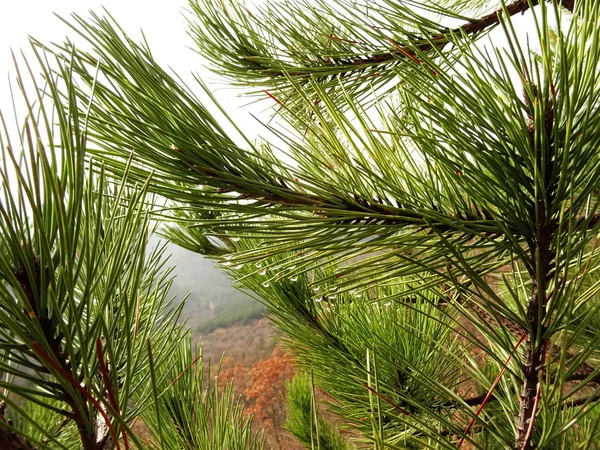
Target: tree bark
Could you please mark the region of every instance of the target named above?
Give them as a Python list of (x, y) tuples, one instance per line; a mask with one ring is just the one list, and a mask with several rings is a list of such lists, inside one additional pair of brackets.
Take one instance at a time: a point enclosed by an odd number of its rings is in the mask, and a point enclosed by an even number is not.
[(1, 427), (0, 428), (0, 448), (4, 449), (19, 450), (37, 450), (34, 446), (26, 440), (15, 433)]
[[(552, 223), (548, 222), (546, 205), (552, 203), (553, 193), (548, 187), (545, 192), (540, 195), (544, 198), (538, 198), (536, 209), (538, 231), (531, 249), (533, 265), (531, 273), (532, 283), (532, 290), (527, 312), (530, 333), (526, 343), (527, 347), (522, 381), (516, 439), (514, 449), (519, 450), (532, 449), (531, 440), (536, 411), (535, 407), (539, 396), (538, 387), (544, 368), (547, 340), (544, 336), (546, 327), (543, 313), (549, 298), (548, 287), (553, 259), (551, 251), (551, 243), (555, 230)], [(550, 169), (546, 167), (546, 173)]]
[[(54, 360), (61, 371), (67, 374), (71, 374), (71, 364), (76, 362), (69, 361), (62, 347), (63, 336), (49, 316), (48, 311), (40, 308), (36, 299), (36, 290), (41, 282), (42, 276), (42, 271), (47, 271), (47, 268), (41, 266), (38, 257), (31, 247), (31, 256), (35, 265), (34, 280), (30, 279), (24, 268), (17, 269), (14, 274), (25, 294), (32, 309), (29, 313), (33, 320), (37, 320), (52, 354), (53, 358), (47, 355), (50, 360)], [(94, 427), (90, 426), (88, 421), (90, 406), (85, 396), (80, 393), (78, 399), (73, 398), (66, 389), (61, 388), (65, 401), (72, 410), (72, 418), (76, 424), (81, 440), (83, 450), (101, 450), (101, 444), (97, 442), (97, 438)], [(83, 411), (79, 408), (77, 399), (83, 406)], [(13, 448), (0, 446), (0, 449)], [(49, 361), (40, 361), (43, 365)], [(35, 353), (39, 360), (40, 354)], [(52, 275), (47, 274), (47, 280)], [(74, 382), (80, 382), (76, 378)]]
[(28, 441), (6, 427), (12, 427), (10, 421), (5, 419), (4, 415), (6, 406), (5, 402), (0, 402), (0, 449), (23, 450), (36, 450), (36, 448)]

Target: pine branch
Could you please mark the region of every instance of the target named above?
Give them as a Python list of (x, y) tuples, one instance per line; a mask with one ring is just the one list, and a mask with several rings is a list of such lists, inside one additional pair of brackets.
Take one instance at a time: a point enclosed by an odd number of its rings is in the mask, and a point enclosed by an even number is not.
[[(38, 304), (35, 292), (40, 283), (42, 270), (39, 259), (35, 253), (30, 249), (34, 267), (34, 280), (32, 281), (24, 268), (17, 270), (14, 274), (22, 289), (32, 309), (26, 314), (33, 320), (37, 320), (42, 331), (43, 335), (52, 355), (53, 364), (64, 374), (71, 374), (72, 362), (70, 362), (62, 347), (63, 336), (58, 330), (46, 311), (41, 310)], [(88, 419), (89, 415), (88, 401), (82, 393), (77, 400), (65, 389), (59, 384), (63, 399), (71, 409), (72, 417), (78, 429), (84, 450), (101, 450), (102, 446), (97, 442), (95, 432), (91, 432)], [(84, 411), (79, 407), (79, 403), (83, 405)], [(44, 358), (36, 352), (37, 356), (44, 360)], [(73, 380), (76, 385), (81, 381)], [(39, 345), (39, 351), (43, 351)]]
[[(588, 402), (594, 402), (600, 400), (600, 392), (596, 392), (596, 393), (588, 397), (579, 398), (570, 402), (562, 402), (562, 408), (568, 408), (573, 407), (580, 406)], [(463, 402), (469, 406), (478, 406), (482, 404), (486, 398), (487, 393), (486, 393), (473, 397), (463, 399)], [(593, 383), (600, 384), (600, 375), (594, 379), (588, 382)], [(497, 400), (496, 396), (493, 393), (488, 400), (488, 402)], [(458, 404), (454, 403), (447, 403), (442, 406), (458, 406)], [(576, 378), (570, 378), (566, 381), (576, 381)]]
[[(548, 343), (555, 329), (561, 329), (560, 314), (568, 306), (558, 294), (562, 282), (552, 281), (558, 267), (571, 267), (558, 246), (567, 240), (565, 248), (577, 249), (586, 228), (596, 226), (599, 218), (593, 215), (583, 219), (578, 206), (582, 202), (574, 197), (557, 196), (557, 179), (583, 199), (587, 185), (576, 174), (588, 175), (584, 168), (598, 165), (595, 154), (585, 148), (597, 146), (596, 134), (590, 133), (589, 143), (573, 141), (568, 148), (561, 134), (565, 126), (574, 136), (580, 136), (574, 123), (586, 122), (579, 119), (576, 106), (565, 109), (560, 93), (571, 92), (566, 68), (575, 70), (582, 64), (571, 64), (583, 59), (569, 56), (577, 41), (565, 41), (565, 36), (577, 36), (577, 32), (554, 36), (548, 30), (545, 3), (532, 12), (543, 45), (541, 61), (517, 53), (505, 61), (521, 75), (527, 93), (523, 102), (510, 79), (488, 61), (478, 64), (480, 55), (467, 51), (476, 35), (506, 21), (507, 29), (515, 25), (507, 18), (526, 11), (539, 3), (533, 0), (517, 0), (501, 9), (452, 30), (442, 27), (427, 28), (425, 19), (414, 26), (421, 31), (421, 37), (407, 36), (402, 43), (360, 53), (339, 51), (332, 59), (318, 58), (327, 46), (301, 46), (288, 52), (283, 38), (270, 47), (252, 46), (260, 40), (259, 31), (269, 32), (258, 25), (250, 43), (239, 42), (240, 51), (247, 52), (230, 58), (231, 73), (239, 79), (260, 76), (262, 83), (273, 71), (290, 75), (311, 75), (322, 80), (345, 70), (360, 74), (364, 64), (379, 65), (405, 58), (407, 92), (417, 92), (414, 104), (407, 99), (407, 114), (414, 113), (414, 119), (397, 133), (413, 138), (424, 154), (428, 170), (435, 175), (424, 176), (412, 183), (401, 178), (412, 168), (406, 167), (399, 177), (404, 157), (410, 165), (410, 153), (394, 158), (389, 147), (374, 143), (377, 157), (364, 158), (364, 164), (355, 170), (351, 157), (346, 159), (346, 140), (334, 138), (337, 132), (352, 134), (342, 115), (331, 114), (340, 128), (323, 126), (315, 131), (332, 137), (322, 139), (317, 146), (298, 146), (298, 167), (306, 168), (307, 177), (292, 182), (295, 170), (257, 152), (246, 152), (230, 141), (194, 99), (177, 90), (178, 87), (152, 65), (150, 55), (136, 49), (104, 53), (99, 68), (114, 85), (98, 81), (90, 129), (93, 137), (103, 147), (104, 157), (128, 156), (131, 148), (138, 175), (151, 167), (159, 177), (151, 182), (158, 192), (191, 208), (209, 209), (217, 215), (186, 221), (202, 227), (215, 226), (215, 234), (239, 233), (242, 242), (231, 246), (246, 261), (238, 267), (246, 283), (272, 307), (282, 328), (301, 343), (313, 341), (297, 350), (331, 379), (338, 375), (329, 364), (335, 353), (344, 361), (336, 367), (342, 371), (349, 361), (357, 361), (348, 356), (371, 344), (375, 332), (387, 331), (371, 315), (360, 327), (362, 335), (354, 334), (362, 313), (375, 311), (362, 308), (349, 289), (356, 280), (339, 280), (343, 274), (323, 273), (324, 279), (342, 287), (338, 303), (319, 302), (302, 279), (310, 266), (306, 261), (293, 260), (293, 255), (279, 266), (276, 257), (292, 249), (298, 258), (306, 248), (319, 249), (310, 263), (317, 262), (319, 267), (334, 265), (327, 259), (333, 252), (346, 252), (355, 238), (356, 246), (378, 246), (382, 243), (409, 247), (398, 265), (386, 264), (385, 271), (370, 283), (360, 279), (360, 288), (377, 301), (387, 284), (402, 285), (408, 259), (417, 268), (408, 273), (426, 284), (454, 277), (451, 271), (444, 272), (442, 260), (453, 255), (462, 262), (456, 272), (473, 282), (476, 302), (458, 309), (474, 318), (485, 352), (495, 358), (508, 349), (513, 333), (528, 336), (525, 352), (514, 355), (520, 360), (511, 367), (511, 382), (521, 388), (520, 405), (514, 390), (499, 385), (496, 399), (511, 399), (512, 408), (490, 408), (490, 416), (499, 414), (500, 430), (485, 429), (498, 441), (498, 447), (529, 449), (537, 436), (546, 431), (541, 420), (537, 422), (538, 405), (544, 413), (547, 402), (539, 403), (548, 385), (545, 371), (558, 378), (576, 369), (553, 371), (555, 362), (546, 362)], [(434, 406), (452, 384), (445, 375), (452, 370), (436, 372), (430, 363), (421, 373), (426, 401), (422, 401), (417, 389), (406, 391), (417, 399), (407, 420), (400, 413), (398, 422), (410, 423), (419, 413), (443, 422)], [(512, 267), (515, 278), (529, 276), (531, 279), (514, 281), (512, 301), (504, 303), (497, 284), (484, 278), (476, 266), (503, 268), (509, 249), (516, 263)], [(465, 67), (466, 77), (454, 79), (435, 64), (453, 41), (466, 52), (459, 57), (475, 67)], [(308, 106), (315, 93), (323, 103), (331, 101), (327, 108), (337, 108), (320, 85), (312, 86), (312, 80), (300, 80), (295, 92)], [(494, 398), (492, 392), (462, 400), (454, 393), (452, 410), (480, 406)], [(409, 376), (412, 372), (381, 366), (379, 373), (389, 386), (404, 386), (398, 374)], [(426, 72), (412, 71), (411, 63), (428, 63), (439, 72), (431, 89), (426, 82), (420, 91), (421, 78), (431, 81)], [(382, 351), (397, 356), (388, 360), (399, 366), (407, 356), (394, 347), (398, 334), (380, 342), (390, 347)], [(246, 262), (269, 256), (269, 270), (286, 269), (265, 282), (266, 269), (260, 271)], [(281, 247), (271, 252), (252, 246), (259, 240), (256, 236), (268, 236)], [(122, 48), (107, 25), (99, 47)], [(272, 295), (282, 276), (293, 273), (288, 292)], [(340, 168), (334, 172), (328, 157), (320, 158), (320, 152), (339, 151)], [(353, 317), (337, 314), (337, 304), (352, 305)], [(244, 64), (255, 63), (255, 75), (235, 72)], [(520, 49), (520, 41), (505, 30), (511, 48)], [(377, 399), (401, 411), (401, 406), (375, 392)], [(358, 385), (339, 383), (340, 397)], [(444, 332), (455, 333), (455, 327), (440, 320)], [(88, 28), (92, 41), (97, 41), (98, 29)], [(252, 35), (252, 21), (239, 25)], [(254, 49), (264, 49), (264, 55), (246, 56)], [(352, 142), (358, 155), (367, 145)], [(583, 104), (574, 86), (574, 105)], [(543, 316), (555, 307), (554, 322)], [(410, 302), (402, 310), (417, 311), (417, 305)], [(299, 35), (288, 39), (302, 44), (307, 42)], [(563, 8), (574, 9), (574, 2), (562, 1)], [(555, 55), (555, 48), (564, 48), (565, 57)], [(355, 90), (349, 89), (347, 103), (351, 104)], [(320, 274), (310, 280), (325, 285)], [(566, 400), (551, 407), (568, 408)], [(588, 56), (595, 71), (598, 59)], [(293, 62), (282, 68), (277, 62), (286, 60)], [(596, 109), (580, 109), (591, 117)], [(491, 213), (479, 211), (478, 205), (485, 205)], [(313, 232), (327, 232), (309, 241)], [(490, 259), (498, 257), (498, 266), (491, 266)], [(423, 318), (423, 330), (433, 327)], [(438, 427), (452, 430), (450, 421)], [(307, 108), (308, 113), (318, 115), (317, 108)], [(476, 212), (465, 216), (472, 203)], [(474, 92), (468, 92), (456, 86), (465, 85)], [(361, 124), (362, 130), (371, 129), (368, 123)], [(324, 355), (321, 361), (309, 352)], [(388, 422), (379, 416), (382, 429)], [(406, 35), (401, 24), (395, 30)], [(377, 272), (374, 263), (365, 268)], [(430, 128), (420, 124), (431, 119)], [(224, 38), (222, 51), (230, 42)], [(397, 332), (398, 322), (389, 326)], [(459, 39), (466, 35), (464, 48)], [(361, 24), (352, 24), (357, 33)], [(379, 181), (362, 180), (371, 176)], [(360, 399), (349, 400), (360, 406)], [(595, 95), (596, 87), (587, 90)], [(139, 126), (147, 122), (156, 126)]]
[[(42, 359), (57, 371), (81, 394), (81, 399), (87, 414), (88, 401), (92, 404), (102, 416), (114, 440), (117, 450), (120, 450), (120, 445), (114, 429), (108, 416), (98, 401), (79, 383), (73, 378), (71, 374), (49, 356), (38, 343), (34, 341), (32, 346), (36, 355)], [(95, 425), (88, 429), (86, 418), (77, 406), (76, 399), (65, 390), (65, 394), (64, 401), (72, 407), (75, 421), (79, 430), (84, 450), (103, 450), (108, 443), (108, 435), (102, 436), (98, 442)]]
[[(399, 45), (389, 38), (392, 48), (388, 51), (378, 52), (369, 56), (352, 59), (346, 58), (342, 59), (328, 58), (320, 59), (320, 68), (327, 67), (332, 69), (341, 68), (337, 73), (341, 76), (358, 69), (363, 69), (367, 66), (383, 65), (397, 60), (410, 59), (418, 64), (422, 64), (415, 53), (420, 52), (426, 52), (433, 49), (439, 49), (451, 41), (453, 36), (470, 35), (475, 35), (499, 24), (506, 12), (509, 17), (524, 12), (539, 4), (539, 0), (517, 0), (504, 8), (501, 8), (478, 19), (449, 30), (445, 33), (432, 36), (427, 40), (420, 39), (408, 45)], [(325, 78), (330, 75), (320, 75), (310, 68), (297, 70), (292, 69), (282, 70), (272, 65), (262, 67), (261, 73), (277, 77), (307, 77), (312, 75), (317, 78)], [(574, 0), (561, 0), (561, 6), (572, 12), (574, 8)], [(259, 61), (252, 60), (254, 64), (262, 65)], [(328, 38), (334, 39), (333, 35)]]
[[(495, 220), (490, 219), (482, 210), (476, 214), (471, 211), (464, 212), (456, 217), (446, 216), (439, 213), (439, 223), (425, 218), (423, 213), (416, 208), (397, 200), (397, 207), (385, 204), (376, 199), (368, 200), (355, 195), (352, 200), (332, 194), (333, 199), (305, 193), (293, 189), (280, 179), (278, 184), (255, 186), (246, 178), (240, 177), (239, 181), (229, 179), (223, 180), (223, 172), (195, 165), (190, 166), (183, 160), (184, 165), (208, 178), (216, 186), (220, 186), (219, 193), (236, 192), (240, 193), (236, 200), (253, 200), (256, 206), (275, 210), (279, 204), (288, 207), (304, 208), (308, 207), (313, 208), (324, 217), (335, 218), (339, 211), (354, 212), (364, 216), (348, 218), (347, 214), (341, 215), (339, 222), (332, 222), (332, 226), (350, 223), (356, 226), (363, 225), (384, 226), (411, 226), (434, 230), (439, 233), (465, 232), (474, 236), (482, 234), (492, 238), (496, 238), (504, 235), (504, 229), (498, 226)], [(470, 230), (472, 223), (478, 230)], [(514, 231), (513, 235), (518, 235), (518, 231)], [(206, 181), (197, 180), (202, 184)]]
[[(101, 375), (106, 389), (109, 403), (118, 416), (122, 415), (111, 384), (109, 370), (105, 360), (100, 337), (97, 337), (96, 342), (96, 349), (99, 362)], [(123, 427), (121, 430), (125, 450), (129, 450), (129, 442), (126, 431)], [(108, 435), (103, 438), (108, 442)]]
[[(349, 63), (358, 65), (383, 63), (402, 58), (409, 58), (416, 61), (415, 50), (425, 52), (437, 47), (438, 48), (448, 43), (453, 35), (460, 35), (465, 34), (469, 35), (479, 33), (492, 26), (498, 25), (505, 12), (502, 8), (484, 16), (478, 20), (475, 20), (451, 30), (447, 33), (431, 37), (431, 42), (427, 42), (410, 46), (393, 46), (397, 49), (389, 53), (376, 55)], [(506, 7), (509, 17), (526, 11), (530, 8), (530, 4), (528, 0), (518, 0)], [(539, 0), (533, 0), (532, 5), (536, 5)]]
[[(547, 223), (545, 198), (537, 200), (537, 219), (539, 230), (534, 246), (530, 249), (534, 264), (532, 275), (532, 293), (527, 309), (527, 315), (529, 331), (521, 390), (519, 413), (517, 421), (517, 435), (514, 450), (523, 450), (531, 448), (531, 430), (536, 417), (536, 407), (539, 396), (539, 386), (538, 382), (544, 368), (547, 339), (539, 340), (546, 328), (541, 313), (545, 308), (549, 298), (548, 291), (548, 284), (552, 263), (551, 243), (553, 235), (556, 231), (552, 225)], [(546, 197), (552, 197), (551, 192), (545, 192)]]

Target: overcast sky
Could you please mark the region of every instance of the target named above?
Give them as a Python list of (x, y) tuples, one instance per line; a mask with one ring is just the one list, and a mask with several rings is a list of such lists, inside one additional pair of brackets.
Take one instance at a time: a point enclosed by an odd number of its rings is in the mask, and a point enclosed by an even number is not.
[(27, 36), (31, 35), (43, 41), (61, 41), (67, 33), (74, 39), (73, 34), (53, 13), (68, 17), (72, 11), (85, 17), (90, 10), (101, 12), (104, 5), (129, 34), (136, 38), (140, 37), (140, 29), (143, 29), (152, 47), (154, 54), (160, 61), (183, 70), (194, 68), (194, 61), (200, 65), (200, 58), (185, 46), (191, 46), (191, 40), (187, 38), (182, 12), (186, 4), (186, 0), (27, 0), (3, 0), (0, 9), (0, 68), (5, 79), (10, 63), (10, 48), (16, 49), (28, 46)]
[[(13, 72), (10, 50), (28, 49), (27, 35), (46, 42), (61, 42), (67, 34), (77, 43), (75, 34), (52, 13), (56, 13), (67, 19), (72, 11), (84, 17), (89, 16), (88, 11), (92, 10), (101, 13), (103, 5), (133, 39), (140, 40), (142, 28), (157, 61), (164, 66), (172, 66), (189, 84), (194, 83), (188, 74), (193, 71), (201, 74), (202, 78), (209, 82), (216, 81), (214, 75), (203, 69), (201, 57), (191, 49), (193, 43), (186, 33), (186, 23), (183, 15), (188, 0), (0, 0), (0, 108), (5, 110), (11, 105), (8, 96), (7, 82), (9, 71)], [(246, 102), (236, 97), (241, 92), (234, 90), (226, 90), (219, 84), (216, 94), (222, 104), (238, 119), (249, 125), (245, 129), (254, 130), (258, 128), (246, 109), (243, 113), (236, 110)]]
[[(201, 57), (190, 48), (194, 45), (186, 33), (186, 22), (184, 17), (187, 0), (0, 0), (0, 109), (6, 110), (10, 105), (7, 86), (8, 73), (12, 66), (10, 51), (28, 47), (27, 36), (31, 35), (45, 42), (61, 42), (67, 34), (77, 43), (77, 36), (52, 13), (57, 13), (67, 19), (72, 11), (84, 17), (89, 16), (88, 11), (93, 10), (101, 13), (103, 5), (134, 40), (139, 40), (143, 30), (155, 57), (164, 66), (171, 66), (193, 88), (194, 82), (189, 73), (193, 71), (199, 73), (205, 81), (216, 83), (216, 76), (203, 69)], [(213, 84), (215, 94), (220, 102), (236, 121), (252, 138), (259, 133), (264, 136), (266, 132), (250, 115), (249, 110), (267, 120), (270, 114), (264, 112), (269, 105), (267, 101), (240, 111), (240, 107), (250, 100), (238, 98), (241, 91), (224, 87), (222, 80), (220, 84)], [(516, 28), (523, 34), (529, 28), (521, 17), (514, 17), (520, 25)]]

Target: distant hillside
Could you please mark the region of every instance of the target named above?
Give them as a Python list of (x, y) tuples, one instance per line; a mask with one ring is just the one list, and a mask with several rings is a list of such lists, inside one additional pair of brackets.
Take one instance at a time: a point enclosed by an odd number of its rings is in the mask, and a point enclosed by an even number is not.
[[(246, 408), (253, 407), (257, 400), (248, 396), (247, 391), (253, 384), (263, 382), (254, 379), (258, 370), (269, 370), (275, 349), (277, 332), (270, 321), (262, 316), (266, 312), (261, 304), (231, 286), (231, 281), (224, 272), (220, 270), (212, 260), (169, 243), (164, 254), (171, 254), (166, 266), (174, 266), (175, 279), (169, 294), (181, 300), (191, 291), (183, 313), (192, 329), (194, 342), (202, 345), (206, 364), (211, 366), (214, 374), (215, 367), (221, 365), (221, 382), (232, 381)], [(281, 406), (276, 412), (255, 415), (254, 430), (265, 429), (267, 441), (266, 448), (273, 450), (301, 450), (303, 446), (281, 427), (285, 420), (285, 391), (266, 389), (264, 395), (269, 396), (269, 401)], [(270, 374), (270, 381), (285, 384), (285, 379), (273, 378), (276, 374)], [(154, 247), (159, 243), (159, 238), (153, 238), (149, 244)], [(274, 416), (279, 426), (273, 427)], [(278, 394), (273, 400), (270, 396)]]
[[(218, 328), (224, 328), (236, 324), (245, 324), (261, 317), (265, 311), (263, 306), (252, 298), (231, 286), (231, 281), (224, 272), (217, 267), (215, 262), (199, 254), (184, 249), (168, 242), (164, 256), (170, 255), (166, 267), (174, 267), (173, 274), (175, 278), (169, 294), (182, 300), (191, 291), (184, 309), (184, 314), (193, 331), (199, 333), (208, 333)], [(152, 236), (149, 247), (154, 248), (165, 240)]]

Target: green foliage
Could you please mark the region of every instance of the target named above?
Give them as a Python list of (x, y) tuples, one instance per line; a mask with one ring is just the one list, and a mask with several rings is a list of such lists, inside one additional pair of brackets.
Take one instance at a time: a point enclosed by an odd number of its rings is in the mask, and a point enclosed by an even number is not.
[[(138, 394), (148, 375), (147, 354), (143, 349), (147, 341), (162, 341), (166, 343), (158, 357), (161, 362), (171, 351), (169, 344), (182, 332), (175, 326), (178, 313), (164, 299), (169, 283), (162, 269), (160, 249), (149, 255), (145, 254), (149, 226), (145, 190), (108, 183), (102, 167), (85, 159), (85, 114), (80, 116), (67, 63), (58, 62), (53, 70), (37, 53), (46, 86), (35, 87), (32, 99), (22, 90), (28, 113), (18, 142), (2, 139), (2, 194), (0, 235), (4, 258), (0, 263), (0, 314), (3, 357), (1, 364), (3, 399), (9, 403), (8, 392), (51, 409), (75, 422), (83, 439), (97, 438), (99, 442), (115, 438), (120, 428), (127, 427), (145, 406), (143, 400), (131, 406), (131, 398)], [(97, 436), (95, 421), (106, 408), (116, 418), (110, 433)], [(100, 398), (106, 405), (92, 404), (91, 398)], [(111, 367), (108, 374), (102, 365)], [(58, 407), (53, 404), (57, 401), (64, 402)]]
[[(34, 47), (35, 66), (25, 62), (16, 66), (25, 115), (17, 135), (11, 138), (9, 122), (0, 114), (4, 126), (0, 139), (0, 289), (0, 440), (4, 448), (74, 448), (95, 449), (156, 447), (156, 442), (144, 442), (129, 429), (135, 420), (153, 410), (162, 417), (170, 407), (163, 399), (172, 395), (165, 377), (191, 362), (190, 350), (180, 350), (190, 343), (189, 332), (178, 323), (183, 304), (176, 306), (167, 296), (171, 283), (163, 258), (164, 246), (147, 252), (148, 238), (153, 231), (148, 212), (152, 200), (147, 194), (147, 182), (136, 184), (126, 174), (118, 181), (107, 176), (103, 165), (89, 156), (87, 126), (89, 111), (79, 103), (72, 74), (73, 60), (56, 58)], [(205, 408), (211, 419), (210, 433), (223, 447), (259, 449), (262, 441), (250, 432), (250, 419), (241, 417), (241, 407), (229, 385), (221, 395), (215, 388), (200, 392), (198, 384), (180, 382), (175, 388), (178, 396), (197, 399), (210, 392), (210, 403), (192, 402), (198, 419)], [(14, 418), (13, 422), (5, 419), (5, 412)], [(183, 447), (159, 445), (161, 449)], [(19, 112), (21, 104), (14, 104), (14, 110)], [(162, 388), (157, 396), (157, 382)], [(32, 74), (41, 71), (39, 79)]]
[[(406, 416), (418, 413), (424, 422), (412, 424), (423, 433), (428, 433), (427, 427), (436, 424), (451, 426), (451, 418), (461, 400), (454, 391), (467, 377), (463, 372), (471, 370), (469, 361), (465, 359), (465, 347), (451, 331), (458, 321), (437, 305), (444, 301), (444, 294), (433, 290), (408, 297), (404, 295), (409, 281), (400, 286), (378, 286), (365, 291), (345, 291), (334, 284), (327, 288), (319, 287), (317, 294), (310, 286), (308, 276), (302, 275), (273, 281), (268, 273), (264, 275), (245, 278), (247, 287), (263, 298), (299, 363), (313, 371), (319, 386), (336, 400), (330, 406), (332, 410), (367, 435), (373, 431), (373, 424), (379, 421), (382, 430), (403, 438), (406, 428), (403, 422)], [(315, 269), (310, 274), (323, 280), (334, 274)], [(237, 270), (239, 276), (245, 276), (255, 270), (251, 266)], [(377, 408), (377, 415), (372, 414), (374, 401)], [(437, 436), (437, 432), (431, 432), (432, 440)], [(380, 395), (374, 398), (371, 389)]]
[(237, 295), (235, 296), (226, 298), (216, 305), (213, 312), (214, 317), (203, 319), (197, 322), (194, 327), (194, 331), (200, 333), (209, 333), (219, 328), (227, 328), (235, 324), (244, 325), (263, 317), (265, 312), (264, 306), (256, 301), (250, 299), (246, 296)]
[(209, 370), (205, 374), (202, 362), (202, 353), (194, 360), (190, 334), (187, 339), (183, 340), (173, 357), (174, 363), (163, 370), (157, 368), (152, 388), (155, 393), (154, 408), (147, 409), (143, 417), (160, 449), (187, 449), (210, 450), (218, 448), (227, 448), (243, 450), (258, 450), (264, 447), (264, 437), (259, 433), (253, 433), (251, 426), (251, 417), (244, 415), (242, 406), (230, 383), (224, 386), (222, 394), (219, 389), (218, 374), (213, 377)]
[(319, 448), (323, 450), (346, 450), (351, 448), (335, 427), (326, 420), (322, 418), (316, 407), (314, 384), (310, 376), (304, 373), (297, 373), (287, 384), (287, 398), (288, 414), (285, 427), (295, 436), (308, 448)]
[[(29, 417), (31, 421), (22, 420), (20, 424), (22, 434), (26, 436), (32, 441), (36, 442), (51, 443), (54, 439), (66, 448), (75, 450), (80, 448), (77, 428), (74, 422), (65, 418), (65, 417), (44, 405), (28, 401), (25, 405), (25, 412), (24, 416)], [(54, 402), (47, 402), (52, 408), (64, 408), (67, 406), (58, 401)]]
[[(466, 3), (462, 1), (276, 2), (251, 10), (235, 2), (192, 1), (191, 33), (200, 50), (224, 76), (277, 103), (278, 119), (266, 127), (283, 142), (281, 150), (267, 141), (236, 143), (189, 89), (154, 61), (148, 48), (126, 37), (111, 18), (73, 18), (72, 27), (93, 47), (90, 54), (67, 44), (52, 49), (60, 62), (69, 60), (77, 83), (62, 90), (78, 104), (58, 110), (83, 115), (94, 152), (113, 177), (140, 185), (171, 202), (168, 211), (161, 207), (157, 214), (169, 224), (162, 230), (179, 244), (217, 259), (242, 287), (263, 300), (299, 365), (315, 375), (315, 384), (332, 397), (330, 408), (360, 433), (359, 444), (377, 449), (424, 448), (532, 449), (595, 448), (600, 428), (598, 342), (600, 201), (597, 184), (600, 177), (600, 2), (563, 0)], [(18, 238), (5, 246), (21, 259), (28, 277), (37, 276), (28, 246), (19, 249)], [(160, 406), (162, 380), (150, 369), (154, 406)], [(515, 20), (526, 13), (530, 30), (520, 34)], [(176, 441), (175, 431), (154, 433)], [(188, 426), (190, 418), (173, 421)], [(214, 100), (208, 86), (199, 85)]]

